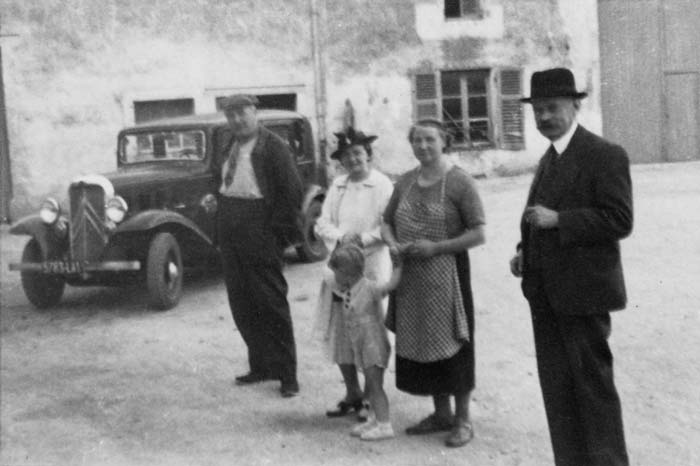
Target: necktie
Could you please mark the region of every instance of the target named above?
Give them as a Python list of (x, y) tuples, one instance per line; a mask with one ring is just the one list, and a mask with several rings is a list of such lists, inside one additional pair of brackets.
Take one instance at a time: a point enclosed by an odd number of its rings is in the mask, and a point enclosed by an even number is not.
[(544, 162), (544, 171), (543, 175), (546, 177), (552, 176), (557, 167), (557, 163), (559, 158), (559, 156), (556, 150), (553, 145), (550, 145), (546, 153), (546, 156)]
[(226, 173), (224, 177), (224, 183), (226, 188), (230, 187), (233, 181), (236, 167), (237, 157), (239, 149), (238, 143), (236, 141), (232, 146), (230, 154), (228, 159), (228, 163)]
[(547, 151), (549, 155), (550, 161), (549, 160), (550, 165), (555, 165), (557, 162), (559, 158), (559, 154), (558, 153), (552, 144), (551, 143)]

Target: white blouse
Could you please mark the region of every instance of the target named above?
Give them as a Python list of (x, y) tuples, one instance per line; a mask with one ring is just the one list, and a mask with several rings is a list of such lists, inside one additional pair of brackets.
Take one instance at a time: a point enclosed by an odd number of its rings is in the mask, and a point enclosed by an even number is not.
[[(368, 177), (364, 180), (357, 182), (351, 181), (347, 175), (341, 175), (334, 180), (328, 191), (323, 205), (321, 214), (315, 225), (315, 231), (324, 241), (329, 250), (333, 249), (340, 238), (345, 234), (359, 234), (368, 260), (367, 271), (369, 277), (380, 281), (386, 273), (387, 266), (390, 273), (390, 261), (387, 249), (381, 237), (380, 229), (384, 212), (393, 191), (393, 185), (389, 177), (372, 168)], [(382, 272), (373, 273), (375, 267), (379, 267)], [(378, 259), (382, 264), (371, 264)], [(372, 257), (376, 255), (382, 257)]]

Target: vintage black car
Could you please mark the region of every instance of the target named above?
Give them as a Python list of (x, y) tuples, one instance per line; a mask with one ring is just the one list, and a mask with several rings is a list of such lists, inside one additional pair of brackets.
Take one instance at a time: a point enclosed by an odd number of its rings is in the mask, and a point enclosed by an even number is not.
[[(53, 197), (45, 200), (38, 214), (23, 218), (11, 227), (11, 234), (32, 236), (23, 252), (21, 263), (10, 265), (10, 270), (20, 271), (23, 288), (29, 301), (39, 308), (51, 307), (61, 300), (66, 283), (76, 286), (116, 285), (139, 280), (146, 283), (151, 307), (166, 310), (177, 305), (182, 293), (183, 267), (218, 264), (216, 229), (217, 193), (225, 147), (231, 136), (225, 117), (218, 113), (174, 118), (141, 124), (121, 131), (118, 136), (117, 171), (103, 175), (82, 176), (71, 183), (68, 190), (69, 208), (67, 213)], [(303, 208), (304, 241), (294, 246), (303, 261), (321, 260), (327, 253), (324, 243), (314, 235), (313, 227), (325, 195), (326, 181), (325, 167), (318, 161), (309, 121), (296, 112), (262, 109), (257, 112), (261, 123), (287, 141), (296, 160), (299, 173), (305, 185)]]

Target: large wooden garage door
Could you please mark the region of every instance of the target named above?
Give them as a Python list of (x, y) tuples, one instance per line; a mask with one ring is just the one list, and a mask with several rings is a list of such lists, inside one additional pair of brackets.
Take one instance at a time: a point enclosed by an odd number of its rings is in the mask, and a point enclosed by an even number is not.
[(626, 147), (632, 162), (658, 162), (700, 159), (700, 98), (699, 93), (700, 55), (697, 50), (700, 41), (700, 0), (598, 0), (601, 67), (601, 101), (604, 135)]

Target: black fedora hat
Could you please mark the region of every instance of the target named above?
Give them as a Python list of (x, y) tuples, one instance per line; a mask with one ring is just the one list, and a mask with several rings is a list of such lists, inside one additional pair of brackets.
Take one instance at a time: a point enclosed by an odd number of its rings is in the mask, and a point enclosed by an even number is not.
[(531, 79), (531, 96), (520, 99), (521, 102), (528, 103), (535, 99), (542, 98), (565, 97), (570, 97), (580, 99), (587, 96), (587, 92), (577, 92), (573, 74), (568, 68), (555, 68), (533, 73)]
[(351, 127), (344, 132), (333, 133), (338, 139), (337, 148), (330, 156), (331, 159), (340, 159), (344, 151), (349, 147), (355, 145), (369, 145), (379, 137), (372, 135), (368, 135)]

